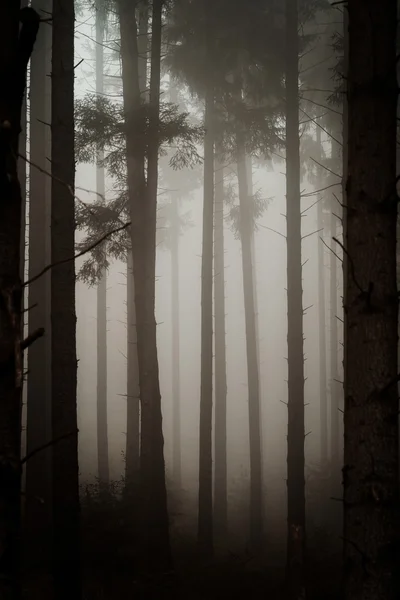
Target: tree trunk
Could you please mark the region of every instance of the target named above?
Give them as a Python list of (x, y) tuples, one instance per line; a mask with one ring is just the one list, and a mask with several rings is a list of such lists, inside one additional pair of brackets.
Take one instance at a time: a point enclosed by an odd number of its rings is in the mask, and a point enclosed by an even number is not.
[[(128, 332), (127, 339), (127, 412), (126, 477), (126, 491), (134, 493), (140, 466), (140, 399), (138, 365), (135, 296), (135, 287), (133, 271), (133, 263), (132, 250), (129, 248), (127, 262), (127, 328)], [(139, 25), (138, 30), (137, 48), (138, 56), (138, 73), (139, 87), (142, 101), (146, 100), (147, 92), (148, 15), (148, 7), (143, 4), (137, 9), (137, 16)]]
[(298, 48), (298, 13), (297, 0), (286, 0), (286, 143), (287, 227), (287, 292), (288, 314), (288, 411), (287, 460), (288, 526), (287, 555), (287, 578), (289, 596), (295, 600), (305, 594), (305, 528), (304, 427), (304, 374), (303, 329), (302, 276), (301, 240), (301, 212), (300, 179), (299, 138)]
[(140, 425), (139, 394), (138, 367), (136, 321), (135, 298), (135, 287), (133, 273), (133, 261), (131, 249), (128, 249), (127, 260), (127, 427), (126, 450), (126, 466), (125, 470), (126, 478), (126, 490), (129, 494), (133, 489), (139, 472)]
[[(325, 291), (325, 280), (324, 247), (323, 243), (319, 239), (318, 244), (318, 318), (319, 324), (318, 328), (319, 336), (319, 383), (320, 405), (320, 456), (321, 466), (324, 470), (327, 466), (328, 456), (328, 415), (327, 392), (327, 368), (326, 345), (326, 314)], [(323, 236), (324, 223), (323, 204), (323, 197), (319, 196), (317, 204), (317, 229), (322, 231)], [(317, 150), (320, 160), (323, 155), (323, 149), (321, 141), (321, 129), (317, 124), (316, 131)], [(322, 174), (318, 166), (319, 177), (317, 179), (317, 188), (323, 187)]]
[(332, 248), (335, 252), (330, 252), (330, 380), (331, 436), (331, 467), (332, 487), (331, 492), (337, 494), (340, 490), (340, 486), (339, 473), (340, 469), (339, 446), (339, 394), (340, 384), (338, 380), (338, 304), (337, 299), (338, 295), (337, 288), (337, 261), (335, 246), (336, 245), (332, 238), (337, 238), (337, 218), (334, 213), (335, 212), (333, 203), (335, 201), (333, 198), (332, 202), (330, 218), (330, 231)]
[[(38, 273), (50, 262), (49, 184), (47, 176), (38, 169), (48, 170), (48, 158), (50, 154), (51, 132), (49, 125), (51, 109), (50, 101), (51, 43), (51, 28), (45, 25), (39, 31), (31, 62), (30, 87), (30, 158), (31, 162), (29, 192), (29, 279)], [(47, 336), (39, 339), (28, 351), (28, 361), (29, 375), (27, 383), (27, 401), (26, 452), (31, 452), (36, 448), (51, 439), (51, 413), (50, 406), (51, 392), (49, 384), (49, 358), (50, 314), (49, 297), (50, 275), (46, 275), (29, 285), (28, 306), (34, 307), (28, 312), (28, 330), (29, 336), (40, 327), (45, 327)], [(50, 559), (51, 535), (51, 448), (32, 456), (26, 467), (26, 526), (29, 542), (34, 543), (34, 550), (27, 548), (27, 557), (30, 562), (42, 562)], [(46, 0), (37, 0), (31, 4), (40, 15), (42, 11), (51, 11), (51, 4)]]
[(137, 29), (135, 14), (135, 5), (120, 0), (121, 52), (122, 58), (125, 116), (127, 135), (128, 183), (130, 196), (131, 234), (135, 289), (136, 322), (141, 410), (141, 440), (140, 459), (142, 506), (144, 556), (147, 570), (164, 571), (170, 569), (172, 562), (169, 539), (169, 530), (163, 449), (164, 443), (162, 429), (161, 398), (159, 384), (155, 310), (155, 252), (158, 170), (158, 136), (160, 81), (161, 23), (162, 1), (156, 0), (153, 4), (150, 97), (151, 112), (148, 150), (147, 187), (144, 174), (144, 146), (137, 134), (137, 118), (135, 111), (140, 104), (140, 94), (138, 64)]
[(252, 547), (258, 549), (262, 543), (263, 527), (262, 482), (261, 453), (259, 380), (254, 291), (253, 271), (251, 245), (252, 223), (249, 201), (244, 139), (241, 133), (238, 133), (236, 138), (240, 213), (240, 234), (242, 253), (242, 263), (245, 317), (247, 367), (248, 385), (249, 429), (250, 455), (250, 543)]
[[(69, 433), (69, 436), (53, 445), (53, 558), (55, 598), (59, 600), (76, 599), (81, 598), (79, 481), (77, 419), (77, 397), (76, 321), (75, 306), (75, 264), (72, 260), (54, 268), (51, 274), (51, 335), (52, 431), (54, 440)], [(74, 255), (75, 216), (73, 192), (75, 177), (74, 133), (74, 0), (53, 0), (52, 23), (52, 150), (51, 157), (52, 179), (51, 249), (52, 262), (56, 263)]]
[[(180, 387), (180, 320), (179, 315), (180, 311), (179, 296), (179, 243), (180, 233), (179, 206), (179, 198), (174, 192), (171, 201), (171, 313), (172, 335), (172, 385), (173, 407), (173, 480), (179, 490), (182, 485), (181, 464), (182, 460), (181, 453), (181, 410)], [(169, 88), (170, 92), (170, 101), (176, 105), (178, 100), (175, 86), (172, 77), (170, 76)]]
[(345, 252), (347, 256), (347, 268), (345, 273), (346, 311), (345, 333), (346, 337), (344, 439), (344, 503), (345, 599), (350, 600), (391, 600), (399, 597), (398, 576), (399, 502), (398, 479), (398, 447), (397, 345), (398, 305), (396, 283), (396, 217), (397, 213), (396, 174), (396, 108), (398, 95), (396, 73), (396, 41), (397, 1), (389, 0), (377, 4), (372, 0), (349, 2), (348, 9), (349, 31), (348, 116), (348, 169), (346, 191), (346, 225)]
[(214, 91), (211, 84), (206, 92), (204, 123), (205, 128), (204, 149), (203, 222), (202, 245), (201, 318), (201, 374), (200, 407), (199, 458), (198, 537), (199, 550), (206, 554), (211, 554), (213, 550), (213, 514), (212, 491), (212, 423), (213, 329), (212, 325), (213, 263), (213, 218), (214, 196), (214, 142), (213, 133)]
[[(104, 268), (97, 289), (97, 441), (98, 463), (98, 475), (100, 483), (107, 487), (109, 483), (108, 425), (107, 408), (107, 274)], [(104, 0), (96, 0), (96, 95), (102, 95), (104, 90), (104, 51), (103, 47), (105, 22), (104, 5)], [(102, 163), (104, 159), (104, 153), (98, 149), (96, 171), (96, 191), (105, 201), (105, 172)]]
[(171, 310), (172, 332), (172, 383), (173, 405), (173, 480), (179, 490), (181, 487), (181, 430), (180, 407), (180, 334), (179, 311), (179, 238), (180, 234), (179, 219), (179, 199), (176, 197), (171, 200), (171, 227), (172, 231), (171, 240)]
[(214, 235), (214, 306), (215, 316), (214, 320), (215, 342), (215, 431), (214, 435), (215, 453), (214, 482), (214, 514), (215, 532), (220, 540), (225, 540), (227, 531), (227, 396), (226, 349), (225, 302), (224, 211), (224, 169), (221, 161), (216, 161), (215, 180)]
[[(0, 41), (0, 78), (2, 85), (0, 96), (0, 304), (0, 421), (1, 425), (0, 436), (0, 597), (5, 600), (17, 600), (20, 596), (19, 554), (21, 471), (20, 453), (21, 443), (21, 408), (23, 373), (23, 364), (21, 346), (21, 281), (20, 277), (21, 223), (21, 191), (18, 175), (17, 159), (22, 108), (26, 79), (26, 71), (39, 26), (39, 18), (33, 9), (25, 7), (20, 16), (19, 2), (7, 0), (2, 5), (2, 35)], [(19, 17), (23, 23), (19, 34)]]

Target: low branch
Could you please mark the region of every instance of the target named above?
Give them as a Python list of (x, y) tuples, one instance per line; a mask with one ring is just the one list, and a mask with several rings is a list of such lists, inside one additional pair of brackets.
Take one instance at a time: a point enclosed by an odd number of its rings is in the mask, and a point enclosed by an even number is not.
[(63, 440), (79, 433), (78, 428), (77, 430), (64, 434), (34, 449), (26, 455), (21, 460), (21, 465), (23, 465), (33, 457), (37, 454)]
[(42, 327), (37, 329), (21, 342), (21, 350), (24, 351), (40, 338), (44, 336), (46, 330)]
[(91, 251), (112, 235), (121, 231), (127, 228), (131, 225), (131, 222), (128, 222), (123, 225), (108, 232), (102, 236), (95, 242), (73, 256), (50, 264), (43, 268), (38, 274), (34, 276), (30, 279), (23, 283), (23, 287), (30, 285), (41, 277), (47, 272), (57, 266), (72, 262)]

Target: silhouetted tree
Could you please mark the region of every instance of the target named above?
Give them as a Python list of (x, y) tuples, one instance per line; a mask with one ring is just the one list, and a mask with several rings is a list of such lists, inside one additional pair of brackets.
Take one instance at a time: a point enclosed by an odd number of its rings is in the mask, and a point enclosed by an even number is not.
[(346, 81), (348, 104), (348, 167), (346, 189), (344, 252), (346, 256), (344, 275), (345, 287), (345, 345), (344, 466), (343, 470), (344, 502), (345, 599), (350, 600), (394, 599), (399, 597), (397, 544), (399, 539), (398, 438), (397, 345), (398, 305), (396, 282), (396, 222), (398, 198), (396, 191), (396, 112), (398, 93), (396, 70), (396, 40), (397, 0), (385, 0), (378, 5), (371, 0), (348, 3), (349, 61)]
[[(80, 552), (79, 470), (78, 463), (76, 326), (75, 301), (75, 266), (72, 260), (54, 268), (51, 274), (51, 381), (52, 403), (52, 432), (55, 439), (70, 434), (52, 447), (53, 462), (52, 475), (53, 499), (53, 570), (55, 599), (61, 600), (81, 597)], [(51, 237), (51, 254), (53, 263), (73, 257), (75, 249), (75, 207), (74, 188), (75, 172), (74, 125), (74, 0), (54, 0), (52, 11), (52, 71), (51, 86), (52, 100), (51, 104), (52, 126), (51, 168), (52, 176)]]

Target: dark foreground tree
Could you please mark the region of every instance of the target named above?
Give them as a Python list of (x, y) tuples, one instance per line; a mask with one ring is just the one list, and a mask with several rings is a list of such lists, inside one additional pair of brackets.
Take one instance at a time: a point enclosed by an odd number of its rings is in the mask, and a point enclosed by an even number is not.
[[(19, 552), (21, 461), (20, 456), (21, 434), (21, 410), (23, 371), (21, 333), (21, 289), (20, 268), (21, 210), (22, 202), (17, 162), (19, 137), (21, 126), (21, 112), (25, 88), (27, 67), (39, 27), (39, 17), (32, 8), (19, 9), (19, 2), (7, 0), (2, 5), (2, 33), (0, 41), (0, 79), (2, 83), (0, 91), (0, 424), (0, 597), (5, 600), (15, 600), (20, 597)], [(19, 20), (23, 24), (19, 32)]]
[(343, 470), (344, 496), (345, 590), (346, 600), (392, 600), (399, 598), (398, 577), (399, 512), (398, 459), (397, 331), (398, 307), (396, 284), (396, 223), (397, 205), (396, 182), (396, 109), (398, 93), (396, 74), (396, 40), (397, 0), (384, 0), (378, 4), (373, 0), (354, 0), (348, 4), (349, 49), (348, 94), (348, 167), (346, 191), (345, 284), (345, 344), (344, 466)]
[[(81, 595), (79, 527), (80, 527), (78, 461), (76, 325), (75, 302), (75, 263), (71, 260), (52, 269), (51, 277), (51, 355), (52, 431), (54, 439), (70, 434), (52, 447), (53, 462), (52, 477), (53, 501), (53, 569), (55, 599), (60, 600), (79, 599)], [(74, 0), (54, 0), (52, 14), (52, 145), (51, 158), (52, 180), (51, 249), (52, 263), (73, 257), (75, 248), (75, 207), (74, 190), (75, 172), (74, 125)]]
[(299, 52), (298, 19), (298, 0), (286, 0), (286, 154), (287, 250), (288, 359), (288, 424), (287, 447), (287, 492), (288, 514), (287, 567), (287, 580), (289, 596), (294, 600), (303, 596), (305, 584), (304, 570), (305, 556), (305, 511), (304, 444), (304, 377), (303, 332), (301, 230), (299, 131), (299, 96), (298, 83), (299, 75), (298, 56)]

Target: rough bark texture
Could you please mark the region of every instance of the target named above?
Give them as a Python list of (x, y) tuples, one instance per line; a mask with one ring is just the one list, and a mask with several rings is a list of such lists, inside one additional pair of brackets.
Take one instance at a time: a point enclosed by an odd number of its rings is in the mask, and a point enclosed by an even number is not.
[[(28, 355), (29, 376), (27, 383), (27, 428), (26, 449), (28, 453), (51, 439), (51, 424), (49, 368), (50, 311), (49, 298), (50, 274), (47, 274), (31, 284), (28, 293), (28, 306), (35, 306), (28, 312), (28, 331), (30, 335), (40, 327), (45, 327), (47, 335), (39, 339), (29, 348)], [(51, 27), (44, 25), (40, 30), (31, 59), (30, 110), (30, 161), (42, 169), (48, 170), (48, 158), (50, 154), (51, 131), (49, 126), (45, 124), (50, 122)], [(29, 561), (42, 561), (50, 558), (51, 534), (51, 448), (32, 456), (26, 467), (26, 526), (30, 540), (35, 540), (35, 548), (28, 551)], [(30, 166), (29, 215), (29, 279), (38, 273), (50, 262), (49, 177), (34, 166)], [(47, 0), (38, 0), (32, 4), (40, 15), (42, 10), (51, 12), (51, 3)]]
[(214, 320), (215, 342), (215, 425), (214, 444), (215, 452), (214, 475), (214, 520), (216, 537), (224, 541), (227, 531), (227, 512), (228, 508), (227, 497), (227, 387), (226, 354), (225, 298), (224, 213), (224, 169), (222, 163), (217, 161), (215, 167), (215, 196), (214, 219), (214, 310), (215, 316)]
[[(98, 476), (101, 483), (105, 485), (109, 483), (108, 423), (107, 408), (107, 274), (104, 268), (97, 289), (97, 442), (98, 464)], [(104, 51), (103, 47), (105, 20), (103, 0), (97, 0), (96, 5), (96, 94), (102, 95), (104, 90)], [(99, 149), (96, 168), (96, 191), (105, 199), (105, 172), (102, 163), (105, 154)]]
[(288, 412), (287, 461), (288, 523), (287, 558), (287, 580), (290, 597), (297, 600), (304, 593), (305, 585), (305, 506), (304, 447), (304, 372), (303, 339), (302, 267), (301, 250), (300, 160), (299, 153), (298, 30), (297, 0), (286, 0), (286, 42), (287, 46), (286, 67), (286, 143), (287, 227), (287, 292), (288, 314)]
[(259, 377), (255, 309), (253, 270), (251, 245), (252, 225), (249, 202), (250, 202), (248, 186), (244, 140), (243, 136), (239, 133), (236, 140), (237, 150), (238, 179), (240, 214), (240, 235), (242, 254), (242, 264), (245, 318), (246, 346), (248, 392), (249, 424), (250, 459), (250, 543), (253, 548), (259, 548), (262, 542), (263, 528), (262, 483), (261, 453), (260, 414)]
[[(53, 439), (71, 433), (68, 437), (54, 445), (52, 449), (53, 461), (53, 570), (55, 599), (60, 600), (77, 600), (81, 597), (80, 552), (79, 530), (80, 526), (78, 460), (77, 405), (76, 397), (77, 385), (75, 290), (75, 263), (71, 261), (53, 269), (51, 275), (51, 341), (52, 429)], [(52, 182), (51, 247), (52, 262), (57, 262), (74, 255), (75, 215), (73, 194), (75, 175), (74, 136), (74, 0), (54, 0), (52, 14), (52, 150), (51, 154)]]
[(199, 469), (198, 541), (199, 547), (203, 553), (211, 554), (213, 549), (213, 513), (212, 490), (212, 417), (213, 338), (212, 311), (213, 277), (213, 217), (214, 195), (214, 143), (212, 127), (213, 123), (214, 95), (213, 89), (210, 85), (206, 95), (204, 122), (206, 131), (204, 142), (203, 229), (202, 238), (201, 305), (201, 379), (200, 402)]
[[(26, 8), (20, 14), (18, 1), (6, 0), (2, 5), (2, 35), (0, 41), (0, 80), (2, 84), (0, 94), (0, 364), (0, 575), (0, 597), (5, 600), (15, 600), (20, 597), (19, 556), (21, 466), (20, 457), (21, 433), (21, 398), (23, 374), (22, 369), (21, 332), (21, 282), (20, 278), (21, 220), (21, 192), (18, 174), (17, 159), (22, 105), (25, 88), (26, 71), (39, 26), (38, 16), (32, 8)], [(23, 23), (19, 34), (19, 18)]]
[[(133, 260), (131, 248), (129, 249), (127, 264), (127, 320), (128, 328), (127, 345), (127, 417), (126, 472), (126, 491), (134, 493), (140, 466), (140, 400), (137, 345), (135, 294), (135, 287), (133, 271)], [(137, 16), (139, 24), (138, 29), (137, 49), (138, 55), (138, 72), (139, 88), (142, 101), (148, 96), (147, 84), (148, 24), (148, 7), (143, 4), (137, 9)]]
[(398, 470), (397, 316), (398, 306), (396, 284), (396, 230), (397, 196), (395, 187), (396, 173), (396, 107), (397, 101), (396, 58), (396, 32), (397, 0), (384, 0), (378, 4), (372, 0), (355, 0), (348, 5), (349, 40), (348, 103), (348, 167), (346, 191), (346, 227), (345, 250), (347, 257), (345, 280), (346, 341), (344, 439), (344, 503), (345, 599), (350, 600), (391, 600), (399, 597), (398, 576), (399, 514)]
[[(318, 240), (318, 318), (319, 348), (319, 393), (320, 397), (319, 401), (320, 405), (320, 459), (322, 468), (326, 468), (328, 459), (328, 426), (327, 373), (326, 338), (326, 314), (325, 291), (325, 279), (324, 246), (321, 240)], [(323, 197), (319, 196), (317, 206), (317, 230), (324, 230)], [(319, 159), (321, 159), (323, 154), (323, 148), (321, 142), (321, 129), (317, 126), (316, 131)], [(317, 177), (317, 188), (323, 188), (322, 177)]]
[(160, 81), (161, 19), (162, 1), (157, 0), (153, 3), (150, 94), (151, 120), (147, 148), (148, 167), (147, 172), (148, 180), (146, 185), (144, 170), (144, 145), (137, 130), (138, 124), (135, 110), (140, 104), (140, 91), (138, 66), (137, 25), (135, 15), (135, 4), (121, 0), (119, 4), (120, 11), (121, 47), (126, 128), (128, 179), (131, 220), (131, 238), (135, 287), (136, 322), (141, 410), (141, 436), (140, 459), (143, 529), (144, 558), (147, 569), (158, 572), (168, 570), (172, 563), (169, 539), (169, 530), (163, 449), (164, 443), (162, 429), (161, 401), (157, 349), (157, 336), (155, 314), (155, 251), (158, 172), (158, 132)]

